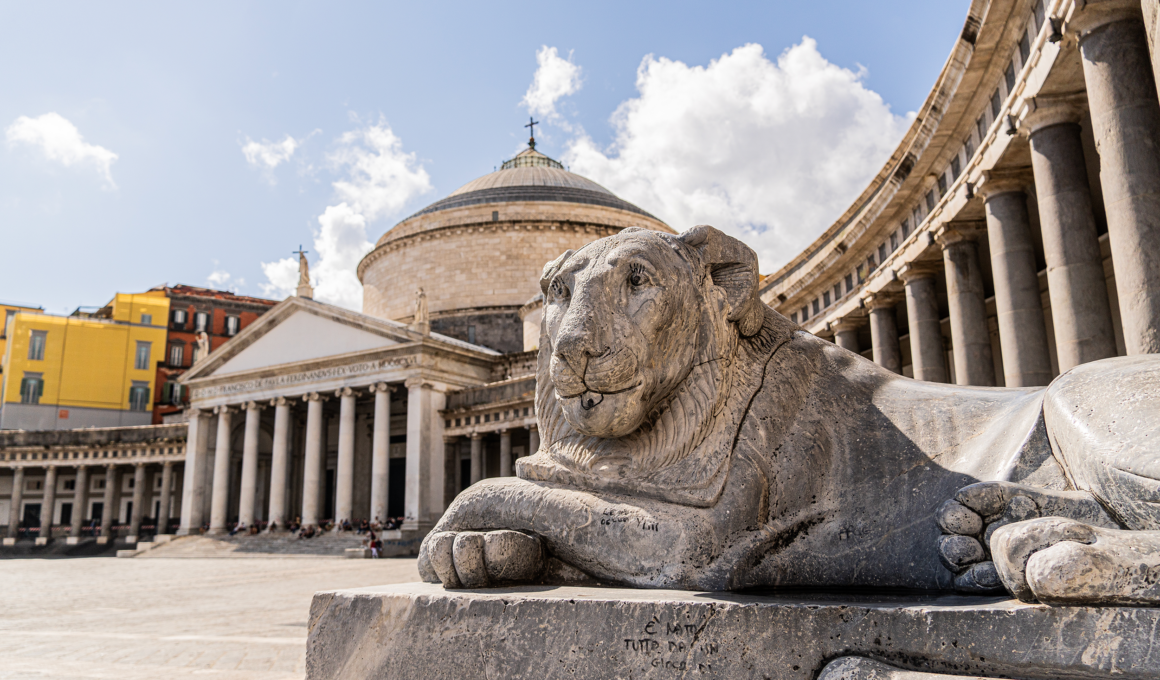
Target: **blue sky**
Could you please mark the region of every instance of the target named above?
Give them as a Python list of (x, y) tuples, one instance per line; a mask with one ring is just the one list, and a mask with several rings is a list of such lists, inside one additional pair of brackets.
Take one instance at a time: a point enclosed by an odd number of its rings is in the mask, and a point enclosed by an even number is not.
[(332, 302), (358, 307), (350, 270), (365, 249), (398, 220), (496, 166), (523, 145), (530, 107), (543, 122), (539, 148), (682, 229), (707, 220), (747, 240), (761, 254), (763, 271), (772, 271), (829, 225), (880, 166), (925, 98), (962, 27), (968, 1), (908, 2), (612, 3), (526, 4), (504, 3), (227, 2), (185, 3), (0, 3), (0, 233), (3, 237), (0, 300), (32, 302), (58, 313), (163, 283), (219, 284), (245, 294), (281, 296), (290, 250), (306, 245)]

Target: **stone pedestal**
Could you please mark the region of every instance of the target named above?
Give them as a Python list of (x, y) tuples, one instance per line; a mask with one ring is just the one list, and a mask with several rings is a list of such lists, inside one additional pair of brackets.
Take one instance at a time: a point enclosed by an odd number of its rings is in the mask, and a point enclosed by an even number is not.
[(1160, 675), (1160, 660), (1150, 653), (1160, 618), (1160, 609), (1128, 608), (1048, 607), (999, 598), (921, 595), (795, 594), (766, 595), (577, 587), (529, 587), (450, 592), (435, 584), (403, 584), (316, 594), (311, 607), (307, 653), (307, 677), (311, 680), (378, 677), (468, 680), (490, 678), (742, 678), (813, 679), (829, 663), (842, 657), (861, 656), (911, 670), (957, 675), (1023, 678), (1154, 678)]

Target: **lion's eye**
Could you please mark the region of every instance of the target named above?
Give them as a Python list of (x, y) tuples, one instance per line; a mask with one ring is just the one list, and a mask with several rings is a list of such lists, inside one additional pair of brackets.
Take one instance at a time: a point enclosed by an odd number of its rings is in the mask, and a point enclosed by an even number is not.
[(638, 274), (632, 274), (630, 277), (630, 283), (634, 286), (638, 287), (643, 285), (644, 281), (643, 277)]
[(645, 285), (648, 280), (646, 273), (645, 275), (644, 267), (635, 263), (630, 266), (630, 271), (629, 282), (634, 287), (639, 287)]

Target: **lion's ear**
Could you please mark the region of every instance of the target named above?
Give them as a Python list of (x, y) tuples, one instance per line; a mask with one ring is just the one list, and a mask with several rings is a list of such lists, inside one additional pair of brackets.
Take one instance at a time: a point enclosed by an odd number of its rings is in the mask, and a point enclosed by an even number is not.
[(573, 250), (567, 250), (560, 256), (544, 266), (540, 280), (540, 286), (542, 293), (546, 296), (548, 292), (548, 288), (553, 277), (574, 252)]
[(728, 320), (737, 323), (742, 337), (749, 337), (757, 333), (762, 326), (764, 315), (763, 304), (757, 294), (759, 277), (757, 256), (754, 251), (740, 241), (708, 225), (699, 225), (685, 232), (679, 237), (682, 242), (698, 251), (712, 278), (713, 284), (725, 290), (730, 308)]

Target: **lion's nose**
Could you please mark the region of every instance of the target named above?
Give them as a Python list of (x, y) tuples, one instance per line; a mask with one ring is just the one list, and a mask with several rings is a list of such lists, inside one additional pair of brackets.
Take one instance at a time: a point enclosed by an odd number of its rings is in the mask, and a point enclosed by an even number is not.
[(556, 355), (565, 362), (577, 376), (583, 377), (591, 360), (607, 353), (607, 348), (600, 348), (594, 347), (589, 338), (572, 334), (568, 334), (557, 338)]

